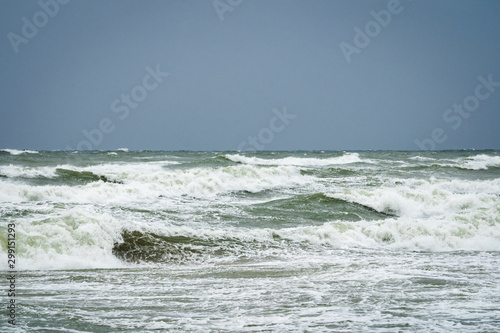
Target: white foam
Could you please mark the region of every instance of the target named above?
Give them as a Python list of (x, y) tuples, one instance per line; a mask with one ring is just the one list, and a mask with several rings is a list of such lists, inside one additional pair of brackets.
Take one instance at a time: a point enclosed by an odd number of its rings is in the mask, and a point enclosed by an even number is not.
[[(259, 229), (229, 228), (223, 229), (175, 227), (168, 230), (168, 235), (180, 235), (205, 238), (212, 240), (222, 238), (234, 238), (244, 242), (259, 242), (272, 243), (277, 236), (294, 242), (321, 245), (336, 248), (349, 248), (353, 247), (368, 248), (382, 248), (439, 251), (464, 250), (500, 251), (500, 226), (489, 220), (488, 214), (451, 219), (446, 218), (436, 219), (414, 218), (393, 218), (380, 221), (369, 221), (353, 222), (339, 221), (329, 222), (319, 226), (313, 226), (278, 229)], [(155, 231), (161, 233), (161, 229)]]
[(425, 161), (433, 161), (436, 159), (432, 158), (419, 156), (418, 155), (410, 158), (409, 158), (410, 160)]
[(13, 178), (19, 177), (30, 178), (44, 177), (48, 178), (52, 178), (56, 176), (56, 168), (52, 167), (31, 167), (19, 166), (11, 164), (9, 165), (0, 166), (0, 174)]
[[(15, 216), (8, 211), (19, 205), (33, 206), (29, 214), (17, 223), (19, 227), (21, 269), (54, 269), (116, 267), (124, 264), (112, 255), (113, 242), (119, 241), (122, 228), (171, 236), (183, 236), (225, 241), (219, 243), (233, 245), (224, 260), (232, 260), (239, 255), (249, 255), (246, 251), (253, 251), (255, 256), (263, 256), (272, 250), (276, 256), (290, 256), (298, 249), (307, 247), (307, 251), (320, 251), (334, 248), (405, 249), (439, 251), (462, 250), (477, 250), (500, 251), (500, 178), (489, 180), (427, 179), (381, 178), (381, 185), (371, 187), (366, 185), (366, 178), (357, 176), (323, 180), (301, 174), (297, 163), (317, 163), (323, 159), (311, 158), (289, 158), (270, 160), (253, 158), (253, 162), (217, 168), (205, 167), (185, 169), (167, 168), (163, 166), (180, 163), (176, 161), (161, 161), (130, 163), (111, 163), (80, 167), (66, 165), (30, 168), (12, 165), (0, 166), (0, 173), (9, 177), (56, 177), (56, 168), (90, 172), (120, 183), (98, 181), (75, 186), (34, 186), (4, 178), (0, 180), (0, 200), (6, 211), (5, 216)], [(384, 220), (355, 222), (331, 221), (322, 225), (279, 229), (232, 227), (225, 224), (209, 224), (204, 221), (189, 222), (199, 209), (212, 209), (212, 204), (224, 197), (218, 195), (239, 191), (257, 192), (277, 188), (282, 192), (318, 193), (318, 187), (329, 196), (398, 215)], [(174, 226), (156, 216), (147, 221), (125, 210), (119, 217), (108, 212), (116, 212), (114, 205), (166, 209), (178, 212), (187, 221), (184, 226)], [(478, 155), (462, 162), (496, 163), (496, 156)], [(49, 210), (56, 206), (65, 208), (55, 212)], [(240, 155), (227, 155), (236, 159), (248, 157)], [(324, 159), (338, 161), (345, 156)], [(267, 166), (260, 166), (262, 161), (269, 161)], [(182, 202), (186, 194), (190, 199)]]
[[(36, 178), (38, 177), (53, 178), (57, 177), (56, 169), (63, 169), (78, 172), (91, 172), (98, 175), (104, 175), (115, 180), (129, 173), (144, 173), (160, 171), (162, 170), (161, 166), (181, 164), (180, 162), (174, 161), (152, 161), (150, 162), (142, 162), (122, 164), (111, 163), (95, 165), (87, 167), (78, 167), (66, 164), (52, 167), (45, 166), (43, 167), (31, 167), (12, 165), (14, 164), (0, 166), (0, 174), (13, 178), (19, 177), (26, 178)], [(112, 152), (108, 152), (107, 155), (115, 155), (118, 153)]]
[[(68, 209), (59, 215), (47, 215), (41, 220), (26, 220), (16, 223), (16, 252), (18, 260), (17, 269), (23, 270), (28, 269), (78, 269), (123, 267), (124, 263), (117, 259), (112, 253), (113, 244), (120, 239), (120, 221), (110, 216), (85, 207)], [(2, 267), (7, 263), (1, 263)]]
[[(307, 176), (302, 176), (298, 168), (289, 166), (269, 167), (263, 167), (248, 165), (241, 165), (215, 169), (211, 168), (181, 169), (168, 170), (162, 167), (166, 162), (147, 163), (120, 165), (106, 164), (82, 168), (66, 167), (71, 170), (88, 171), (98, 175), (103, 175), (109, 180), (124, 183), (122, 184), (99, 181), (77, 186), (32, 186), (20, 183), (4, 182), (2, 186), (2, 201), (41, 201), (122, 204), (126, 203), (157, 200), (160, 195), (164, 197), (176, 197), (184, 195), (199, 198), (210, 198), (220, 194), (237, 191), (259, 192), (270, 189), (304, 184), (310, 181)], [(54, 176), (55, 168), (43, 171), (38, 169), (33, 170), (34, 175)], [(9, 175), (20, 174), (29, 175), (25, 169), (17, 173), (11, 171)]]
[(383, 186), (372, 189), (360, 188), (345, 188), (336, 192), (326, 194), (332, 197), (353, 202), (370, 207), (378, 211), (412, 218), (435, 216), (444, 216), (472, 211), (480, 209), (492, 209), (499, 200), (498, 194), (500, 187), (500, 179), (484, 181), (480, 180), (475, 181), (459, 180), (432, 180), (400, 179), (396, 181), (402, 185), (395, 186)]
[(125, 152), (129, 152), (129, 149), (127, 148), (118, 148), (117, 151)]
[(0, 149), (0, 151), (3, 151), (8, 152), (12, 155), (18, 155), (26, 153), (33, 154), (37, 154), (40, 152), (36, 151), (30, 150), (25, 150), (7, 149)]
[[(187, 226), (175, 226), (163, 221), (145, 221), (112, 216), (87, 205), (67, 209), (58, 213), (44, 213), (42, 218), (28, 218), (17, 224), (16, 231), (18, 242), (17, 251), (19, 260), (18, 269), (74, 269), (123, 267), (127, 265), (116, 258), (112, 252), (114, 244), (121, 241), (121, 231), (125, 229), (153, 233), (165, 236), (180, 236), (197, 239), (204, 239), (225, 249), (226, 255), (221, 257), (202, 256), (201, 260), (231, 261), (236, 260), (241, 256), (259, 258), (270, 255), (287, 258), (306, 246), (308, 253), (338, 248), (401, 249), (438, 251), (465, 250), (500, 251), (500, 219), (498, 214), (492, 218), (489, 211), (476, 211), (472, 214), (426, 218), (400, 217), (377, 221), (362, 221), (358, 222), (338, 221), (327, 222), (319, 226), (308, 226), (278, 229), (233, 227), (225, 225), (215, 227), (206, 224)], [(0, 263), (0, 268), (6, 269), (6, 261)], [(4, 247), (1, 254), (6, 255)]]
[(277, 159), (266, 159), (255, 157), (249, 157), (236, 154), (228, 154), (224, 156), (232, 161), (246, 164), (255, 165), (270, 165), (293, 166), (323, 166), (344, 164), (348, 164), (353, 163), (362, 162), (357, 153), (345, 153), (344, 155), (336, 157), (326, 158), (306, 158), (288, 157)]
[(459, 160), (459, 167), (473, 170), (488, 169), (488, 167), (500, 167), (500, 156), (490, 156), (481, 154), (461, 160)]

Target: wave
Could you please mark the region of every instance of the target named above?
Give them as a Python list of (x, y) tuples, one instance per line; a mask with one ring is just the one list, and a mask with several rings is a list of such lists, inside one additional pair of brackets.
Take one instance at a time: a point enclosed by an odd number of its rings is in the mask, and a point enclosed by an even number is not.
[(95, 174), (89, 171), (78, 171), (67, 169), (60, 168), (56, 168), (55, 172), (59, 179), (63, 181), (65, 184), (78, 183), (87, 183), (99, 181), (116, 183), (121, 184), (121, 182), (108, 179), (106, 176)]
[(27, 180), (29, 185), (46, 185), (50, 184), (69, 185), (85, 184), (98, 181), (119, 183), (121, 182), (109, 179), (103, 175), (95, 174), (89, 171), (78, 171), (73, 169), (69, 169), (61, 167), (40, 167), (36, 168), (28, 167), (21, 167), (12, 165), (0, 167), (0, 177), (14, 179), (22, 179)]
[(362, 221), (358, 222), (338, 221), (327, 222), (321, 225), (277, 229), (263, 228), (256, 229), (238, 228), (227, 228), (223, 229), (205, 228), (173, 227), (162, 230), (123, 231), (121, 241), (114, 244), (114, 254), (127, 261), (163, 261), (206, 260), (217, 257), (221, 260), (237, 260), (240, 256), (252, 257), (273, 254), (286, 256), (297, 251), (314, 248), (318, 251), (331, 248), (379, 248), (433, 251), (481, 250), (500, 251), (500, 221), (493, 222), (476, 215), (467, 219), (448, 220), (400, 218), (392, 218), (376, 221)]
[(323, 193), (315, 193), (313, 194), (299, 194), (287, 198), (275, 199), (251, 205), (246, 208), (254, 219), (258, 219), (259, 217), (272, 216), (274, 220), (288, 221), (292, 215), (294, 220), (287, 223), (287, 225), (299, 225), (304, 222), (318, 224), (318, 222), (324, 222), (334, 220), (348, 221), (375, 220), (383, 219), (396, 215), (378, 211), (371, 207), (345, 200), (331, 197)]
[[(17, 269), (74, 269), (123, 267), (124, 263), (112, 254), (113, 242), (120, 237), (120, 222), (111, 216), (86, 208), (67, 209), (59, 216), (51, 216), (38, 220), (31, 221), (24, 218), (22, 222), (16, 223), (16, 257), (18, 259)], [(6, 254), (6, 238), (7, 232), (5, 223), (0, 228), (1, 233), (0, 237), (2, 252)], [(7, 265), (2, 263), (0, 267), (5, 270)]]
[(500, 156), (491, 156), (483, 154), (482, 154), (466, 158), (458, 161), (458, 167), (466, 169), (475, 170), (488, 169), (492, 167), (500, 167)]
[(331, 168), (324, 168), (312, 169), (314, 168), (301, 169), (301, 174), (304, 175), (314, 176), (318, 178), (344, 177), (351, 177), (357, 175), (360, 171), (343, 168), (341, 167), (333, 168), (329, 167)]
[(347, 164), (363, 162), (357, 153), (345, 153), (344, 155), (336, 157), (324, 158), (309, 158), (287, 157), (282, 158), (278, 159), (267, 159), (255, 157), (249, 157), (236, 154), (229, 154), (225, 155), (226, 158), (234, 162), (253, 165), (268, 165), (291, 166), (325, 166), (343, 164)]
[[(471, 155), (442, 153), (445, 158), (430, 161), (414, 159), (411, 163), (406, 153), (399, 165), (393, 166), (393, 158), (366, 153), (361, 160), (365, 164), (365, 155), (379, 164), (349, 166), (338, 162), (354, 157), (347, 153), (341, 156), (329, 155), (323, 158), (302, 157), (302, 153), (279, 159), (281, 153), (256, 155), (260, 158), (215, 153), (134, 155), (117, 153), (120, 158), (107, 157), (107, 152), (95, 154), (76, 165), (66, 164), (65, 153), (43, 154), (21, 158), (23, 165), (0, 164), (0, 219), (6, 223), (0, 224), (0, 255), (6, 255), (6, 224), (14, 221), (17, 226), (20, 269), (70, 269), (132, 267), (139, 265), (215, 264), (250, 260), (287, 260), (296, 255), (328, 255), (332, 249), (377, 249), (401, 251), (500, 251), (500, 180), (496, 172), (498, 156), (475, 153)], [(335, 160), (339, 164), (321, 165), (326, 160)], [(240, 158), (249, 158), (252, 163), (240, 162)], [(2, 153), (8, 163), (14, 158)], [(0, 268), (6, 268), (6, 261), (0, 261)], [(299, 164), (320, 163), (318, 167)], [(415, 170), (406, 171), (408, 165), (415, 166)], [(137, 161), (137, 157), (151, 159)]]
[(205, 259), (210, 256), (221, 256), (228, 253), (225, 243), (238, 243), (236, 240), (228, 238), (217, 239), (217, 240), (195, 236), (190, 234), (186, 235), (163, 235), (152, 232), (132, 231), (126, 230), (122, 232), (120, 241), (114, 243), (112, 253), (117, 257), (127, 262), (132, 262), (136, 263), (145, 262), (184, 263), (190, 261), (199, 261)]
[[(498, 218), (494, 221), (477, 216), (466, 219), (450, 219), (392, 218), (376, 221), (331, 221), (318, 226), (307, 226), (275, 229), (267, 228), (248, 228), (225, 226), (214, 227), (206, 226), (194, 227), (138, 223), (131, 221), (123, 221), (104, 213), (80, 207), (66, 210), (63, 214), (34, 221), (25, 221), (17, 224), (17, 252), (20, 270), (33, 269), (74, 269), (126, 267), (131, 264), (156, 263), (167, 264), (235, 262), (244, 259), (286, 258), (297, 253), (319, 253), (333, 249), (373, 249), (433, 251), (481, 250), (500, 251), (500, 230)], [(6, 255), (6, 227), (2, 224), (0, 239), (2, 255)], [(2, 261), (0, 268), (6, 269), (6, 261)]]
[[(288, 166), (272, 167), (264, 167), (245, 165), (240, 165), (218, 168), (165, 169), (161, 164), (142, 163), (135, 165), (100, 165), (84, 168), (71, 169), (57, 168), (40, 168), (32, 170), (21, 170), (20, 173), (26, 176), (53, 178), (58, 176), (61, 181), (65, 176), (68, 183), (61, 186), (51, 186), (49, 182), (44, 182), (42, 186), (32, 186), (28, 184), (12, 182), (3, 182), (0, 197), (0, 201), (42, 201), (92, 203), (121, 203), (147, 201), (155, 201), (160, 197), (177, 197), (185, 195), (196, 198), (208, 198), (237, 191), (248, 191), (253, 193), (271, 189), (293, 186), (310, 182), (309, 178), (300, 174), (300, 169)], [(0, 168), (0, 173), (12, 177), (15, 172), (7, 172), (10, 168), (4, 169)], [(79, 182), (82, 186), (71, 186)]]
[(453, 168), (465, 170), (487, 170), (493, 168), (500, 168), (500, 156), (493, 156), (482, 154), (473, 156), (463, 158), (463, 157), (456, 159), (441, 159), (439, 160), (435, 159), (416, 156), (417, 157), (410, 158), (411, 160), (415, 160), (423, 162), (428, 162), (431, 164), (421, 164), (407, 165), (404, 167), (411, 168), (419, 168), (423, 169), (428, 168)]
[(12, 155), (30, 154), (37, 154), (40, 152), (36, 151), (30, 150), (25, 150), (7, 149), (0, 149), (0, 151), (6, 152), (11, 154)]
[(474, 214), (479, 211), (488, 212), (489, 216), (500, 218), (499, 212), (497, 209), (500, 184), (500, 179), (483, 181), (479, 180), (474, 181), (460, 180), (433, 180), (399, 179), (394, 181), (394, 185), (387, 185), (374, 188), (369, 190), (365, 188), (344, 189), (340, 191), (326, 194), (332, 197), (356, 203), (373, 208), (377, 211), (395, 215), (416, 218), (427, 218), (431, 217), (438, 218)]
[(410, 160), (425, 161), (433, 161), (436, 159), (434, 158), (418, 156), (419, 155), (409, 158)]
[(34, 167), (20, 166), (11, 164), (9, 165), (4, 165), (0, 166), (0, 173), (6, 177), (11, 178), (52, 178), (56, 176), (56, 168), (50, 167)]

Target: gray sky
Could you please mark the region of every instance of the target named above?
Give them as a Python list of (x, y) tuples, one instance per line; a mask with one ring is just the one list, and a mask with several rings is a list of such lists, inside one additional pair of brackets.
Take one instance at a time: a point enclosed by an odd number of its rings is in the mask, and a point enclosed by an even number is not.
[(205, 1), (47, 0), (34, 1), (0, 0), (0, 148), (31, 149), (99, 149), (220, 150), (250, 149), (287, 150), (429, 149), (500, 148), (500, 79), (500, 1), (379, 1), (209, 0)]

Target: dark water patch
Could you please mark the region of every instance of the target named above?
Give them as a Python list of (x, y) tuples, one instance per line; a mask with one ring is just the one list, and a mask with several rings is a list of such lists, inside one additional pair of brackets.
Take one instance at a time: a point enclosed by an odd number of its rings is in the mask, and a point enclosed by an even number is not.
[(257, 204), (251, 205), (244, 208), (255, 220), (260, 220), (267, 224), (271, 223), (281, 227), (287, 227), (300, 226), (306, 224), (319, 225), (333, 220), (348, 221), (354, 222), (364, 220), (380, 220), (396, 216), (390, 212), (382, 212), (361, 204), (349, 202), (344, 200), (330, 197), (322, 193), (316, 193), (314, 194), (303, 194), (283, 199), (279, 199)]
[[(418, 165), (404, 166), (397, 170), (394, 170), (397, 174), (402, 172), (406, 173), (403, 178), (412, 178), (427, 179), (429, 174), (432, 174), (435, 178), (457, 179), (464, 180), (462, 179), (475, 180), (491, 179), (491, 177), (498, 177), (500, 171), (500, 167), (494, 166), (490, 166), (485, 169), (472, 169), (459, 165), (447, 165), (431, 164), (429, 165)], [(388, 173), (389, 177), (393, 175), (392, 173)]]
[(440, 286), (444, 286), (450, 283), (450, 281), (443, 279), (439, 278), (423, 277), (417, 277), (419, 278), (415, 278), (411, 279), (412, 282), (418, 284), (430, 286), (436, 286), (436, 287)]
[(314, 176), (320, 178), (343, 177), (349, 177), (357, 175), (360, 172), (356, 170), (337, 167), (331, 167), (329, 168), (304, 169), (300, 170), (301, 175), (307, 175)]
[[(172, 262), (176, 263), (192, 261), (200, 259), (204, 256), (221, 256), (232, 246), (223, 246), (232, 240), (228, 239), (220, 239), (215, 241), (194, 237), (177, 235), (175, 236), (166, 236), (153, 233), (146, 233), (138, 231), (130, 231), (126, 230), (122, 232), (122, 241), (115, 243), (112, 251), (114, 255), (123, 260), (134, 263), (145, 262), (152, 262), (161, 263)], [(241, 245), (236, 243), (232, 245)]]
[(157, 262), (184, 261), (189, 258), (200, 255), (201, 252), (189, 237), (179, 236), (163, 236), (152, 233), (144, 233), (137, 231), (123, 231), (122, 236), (123, 242), (115, 243), (112, 251), (114, 255), (123, 260), (130, 262)]
[(59, 180), (65, 183), (87, 183), (99, 181), (107, 182), (112, 183), (122, 184), (122, 182), (111, 180), (104, 176), (95, 174), (89, 171), (77, 171), (59, 168), (55, 169)]
[(234, 162), (222, 155), (218, 155), (216, 156), (200, 158), (186, 158), (183, 160), (178, 164), (167, 164), (162, 167), (169, 170), (174, 169), (183, 169), (206, 168), (218, 168), (232, 166), (239, 164), (238, 162)]
[(451, 162), (455, 164), (436, 164), (436, 163), (421, 165), (423, 164), (417, 165), (408, 165), (400, 167), (405, 170), (420, 171), (452, 171), (461, 172), (478, 173), (496, 171), (500, 170), (500, 166), (496, 165), (485, 165), (484, 168), (479, 168), (475, 169), (470, 167), (468, 167), (462, 164), (456, 164), (456, 162)]
[(444, 164), (438, 164), (432, 163), (434, 164), (428, 164), (408, 165), (402, 166), (400, 167), (404, 170), (411, 171), (448, 171), (453, 170), (458, 171), (469, 170), (459, 166), (460, 165)]
[(205, 261), (214, 258), (230, 258), (237, 261), (242, 258), (260, 257), (263, 252), (271, 248), (277, 249), (288, 241), (278, 239), (267, 239), (259, 240), (251, 239), (245, 240), (224, 236), (212, 238), (206, 238), (189, 235), (175, 235), (167, 236), (152, 232), (147, 232), (124, 230), (121, 235), (122, 240), (114, 243), (112, 254), (122, 260), (133, 263), (149, 262), (160, 263), (172, 263), (177, 264), (199, 262)]
[(0, 210), (0, 218), (20, 218), (28, 216), (33, 213), (37, 213), (37, 211), (32, 210), (28, 209), (14, 208), (15, 209), (10, 209)]
[(342, 208), (348, 211), (352, 211), (359, 212), (360, 210), (381, 215), (379, 217), (395, 216), (394, 214), (378, 211), (368, 206), (357, 203), (350, 202), (345, 200), (328, 196), (323, 193), (317, 193), (313, 194), (308, 194), (298, 195), (291, 198), (275, 200), (262, 205), (297, 209), (301, 208), (305, 209), (312, 206), (320, 206), (322, 205), (331, 208)]
[(264, 189), (266, 190), (257, 191), (239, 190), (231, 191), (227, 193), (221, 194), (221, 196), (228, 196), (236, 198), (260, 199), (262, 199), (271, 198), (278, 193), (277, 192), (276, 190), (268, 189)]

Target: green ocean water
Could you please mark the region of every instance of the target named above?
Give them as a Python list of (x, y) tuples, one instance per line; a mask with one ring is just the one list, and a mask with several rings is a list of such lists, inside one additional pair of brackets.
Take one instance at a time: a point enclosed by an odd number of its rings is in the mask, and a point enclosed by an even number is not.
[[(8, 324), (7, 310), (0, 324), (0, 331), (39, 332), (389, 332), (494, 332), (500, 329), (500, 151), (448, 151), (408, 152), (374, 151), (344, 152), (314, 151), (237, 153), (233, 152), (96, 151), (86, 152), (48, 151), (24, 151), (0, 149), (0, 240), (2, 251), (1, 267), (7, 277), (7, 224), (16, 225), (16, 326)], [(9, 300), (5, 295), (2, 299), (5, 310)]]

